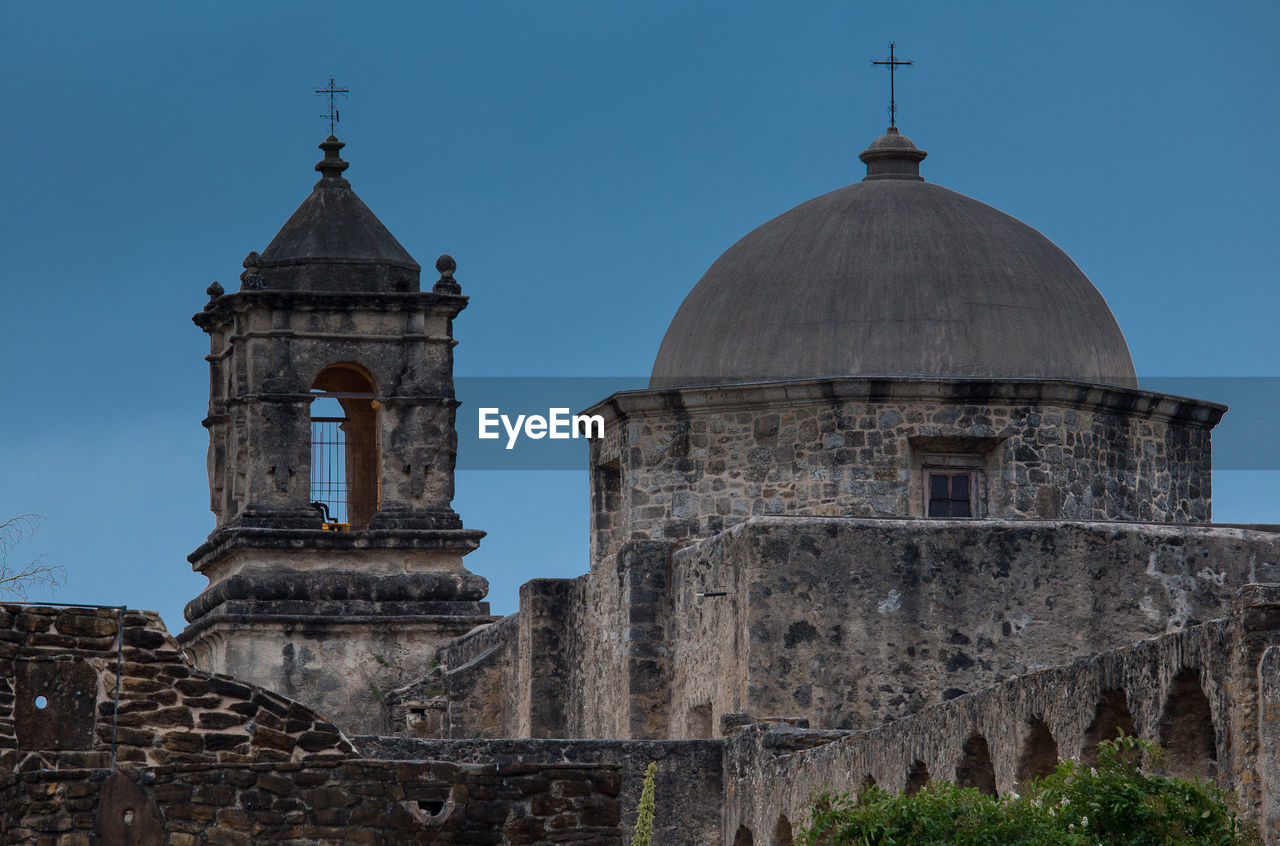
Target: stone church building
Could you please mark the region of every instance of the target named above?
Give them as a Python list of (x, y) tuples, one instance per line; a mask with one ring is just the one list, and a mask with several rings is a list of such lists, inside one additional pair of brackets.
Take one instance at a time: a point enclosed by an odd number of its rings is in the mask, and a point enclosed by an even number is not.
[(525, 582), (517, 614), (491, 616), (486, 581), (464, 565), (484, 537), (451, 509), (457, 440), (452, 350), (467, 302), (447, 255), (429, 292), (420, 287), (420, 267), (352, 190), (336, 137), (326, 139), (316, 187), (263, 251), (248, 253), (238, 292), (212, 285), (196, 323), (210, 337), (209, 482), (215, 529), (189, 558), (210, 583), (185, 609), (190, 625), (174, 640), (152, 614), (116, 609), (5, 605), (0, 620), (0, 803), (4, 843), (627, 843), (645, 765), (658, 761), (656, 844), (792, 844), (815, 791), (875, 784), (911, 792), (933, 777), (1000, 793), (1050, 770), (1059, 757), (1088, 756), (1119, 728), (1165, 745), (1171, 773), (1214, 779), (1280, 844), (1280, 542), (1275, 527), (1212, 523), (1211, 434), (1225, 406), (1141, 389), (1122, 333), (1100, 293), (1063, 251), (1029, 225), (921, 177), (924, 152), (892, 126), (861, 154), (867, 177), (783, 212), (731, 245), (691, 290), (657, 348), (649, 389), (616, 393), (593, 406), (606, 430), (590, 444), (590, 558), (585, 576)]

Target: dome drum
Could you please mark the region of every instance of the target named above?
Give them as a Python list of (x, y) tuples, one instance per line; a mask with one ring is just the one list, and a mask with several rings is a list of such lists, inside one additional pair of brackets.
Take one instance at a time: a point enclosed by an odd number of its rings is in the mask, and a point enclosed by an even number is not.
[[(592, 442), (593, 560), (600, 560), (630, 538), (673, 539), (709, 536), (755, 516), (902, 518), (955, 517), (1012, 519), (1205, 523), (1211, 519), (1211, 430), (1225, 412), (1224, 406), (1134, 389), (1063, 380), (813, 379), (621, 392), (586, 412), (605, 416), (605, 438)], [(968, 499), (969, 507), (940, 514), (929, 488), (936, 476), (964, 486), (963, 495), (951, 486), (941, 499)]]

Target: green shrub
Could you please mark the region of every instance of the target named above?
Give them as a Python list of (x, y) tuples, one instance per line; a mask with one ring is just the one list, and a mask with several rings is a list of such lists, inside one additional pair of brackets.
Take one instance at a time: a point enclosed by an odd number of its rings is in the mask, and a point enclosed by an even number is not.
[(810, 825), (802, 832), (802, 842), (811, 846), (955, 846), (1192, 846), (1243, 846), (1259, 842), (1255, 831), (1236, 816), (1234, 798), (1208, 783), (1157, 776), (1143, 771), (1135, 761), (1143, 754), (1154, 763), (1162, 751), (1145, 741), (1123, 735), (1100, 744), (1096, 769), (1075, 761), (1062, 761), (1047, 778), (1019, 786), (1024, 792), (995, 797), (945, 783), (931, 783), (913, 797), (888, 793), (874, 786), (863, 791), (855, 802), (846, 795), (821, 795), (815, 802)]

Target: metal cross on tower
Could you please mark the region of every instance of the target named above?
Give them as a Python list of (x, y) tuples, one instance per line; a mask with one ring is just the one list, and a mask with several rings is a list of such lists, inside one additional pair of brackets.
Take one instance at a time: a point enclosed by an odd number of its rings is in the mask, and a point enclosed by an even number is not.
[(349, 89), (335, 87), (335, 81), (331, 75), (327, 88), (315, 89), (315, 95), (327, 95), (329, 99), (329, 114), (320, 116), (330, 122), (330, 134), (333, 135), (335, 130), (336, 125), (339, 121), (339, 112), (336, 106), (336, 96), (341, 95), (345, 96), (349, 93)]
[(890, 104), (891, 128), (896, 128), (895, 71), (897, 66), (910, 66), (914, 63), (909, 60), (897, 60), (894, 53), (895, 47), (895, 42), (890, 42), (890, 55), (888, 60), (882, 61), (873, 60), (872, 65), (886, 65), (889, 67), (891, 84), (891, 102)]

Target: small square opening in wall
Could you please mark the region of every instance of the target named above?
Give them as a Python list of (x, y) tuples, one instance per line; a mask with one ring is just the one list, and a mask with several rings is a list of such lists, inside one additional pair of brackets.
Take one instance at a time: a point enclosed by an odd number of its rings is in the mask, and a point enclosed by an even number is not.
[(1003, 438), (939, 437), (909, 437), (911, 473), (910, 494), (910, 513), (928, 519), (980, 519), (990, 515), (993, 480), (1001, 479)]
[(976, 499), (976, 473), (971, 470), (962, 470), (927, 468), (924, 472), (925, 476), (924, 485), (927, 496), (926, 515), (931, 518), (971, 518), (977, 516)]

